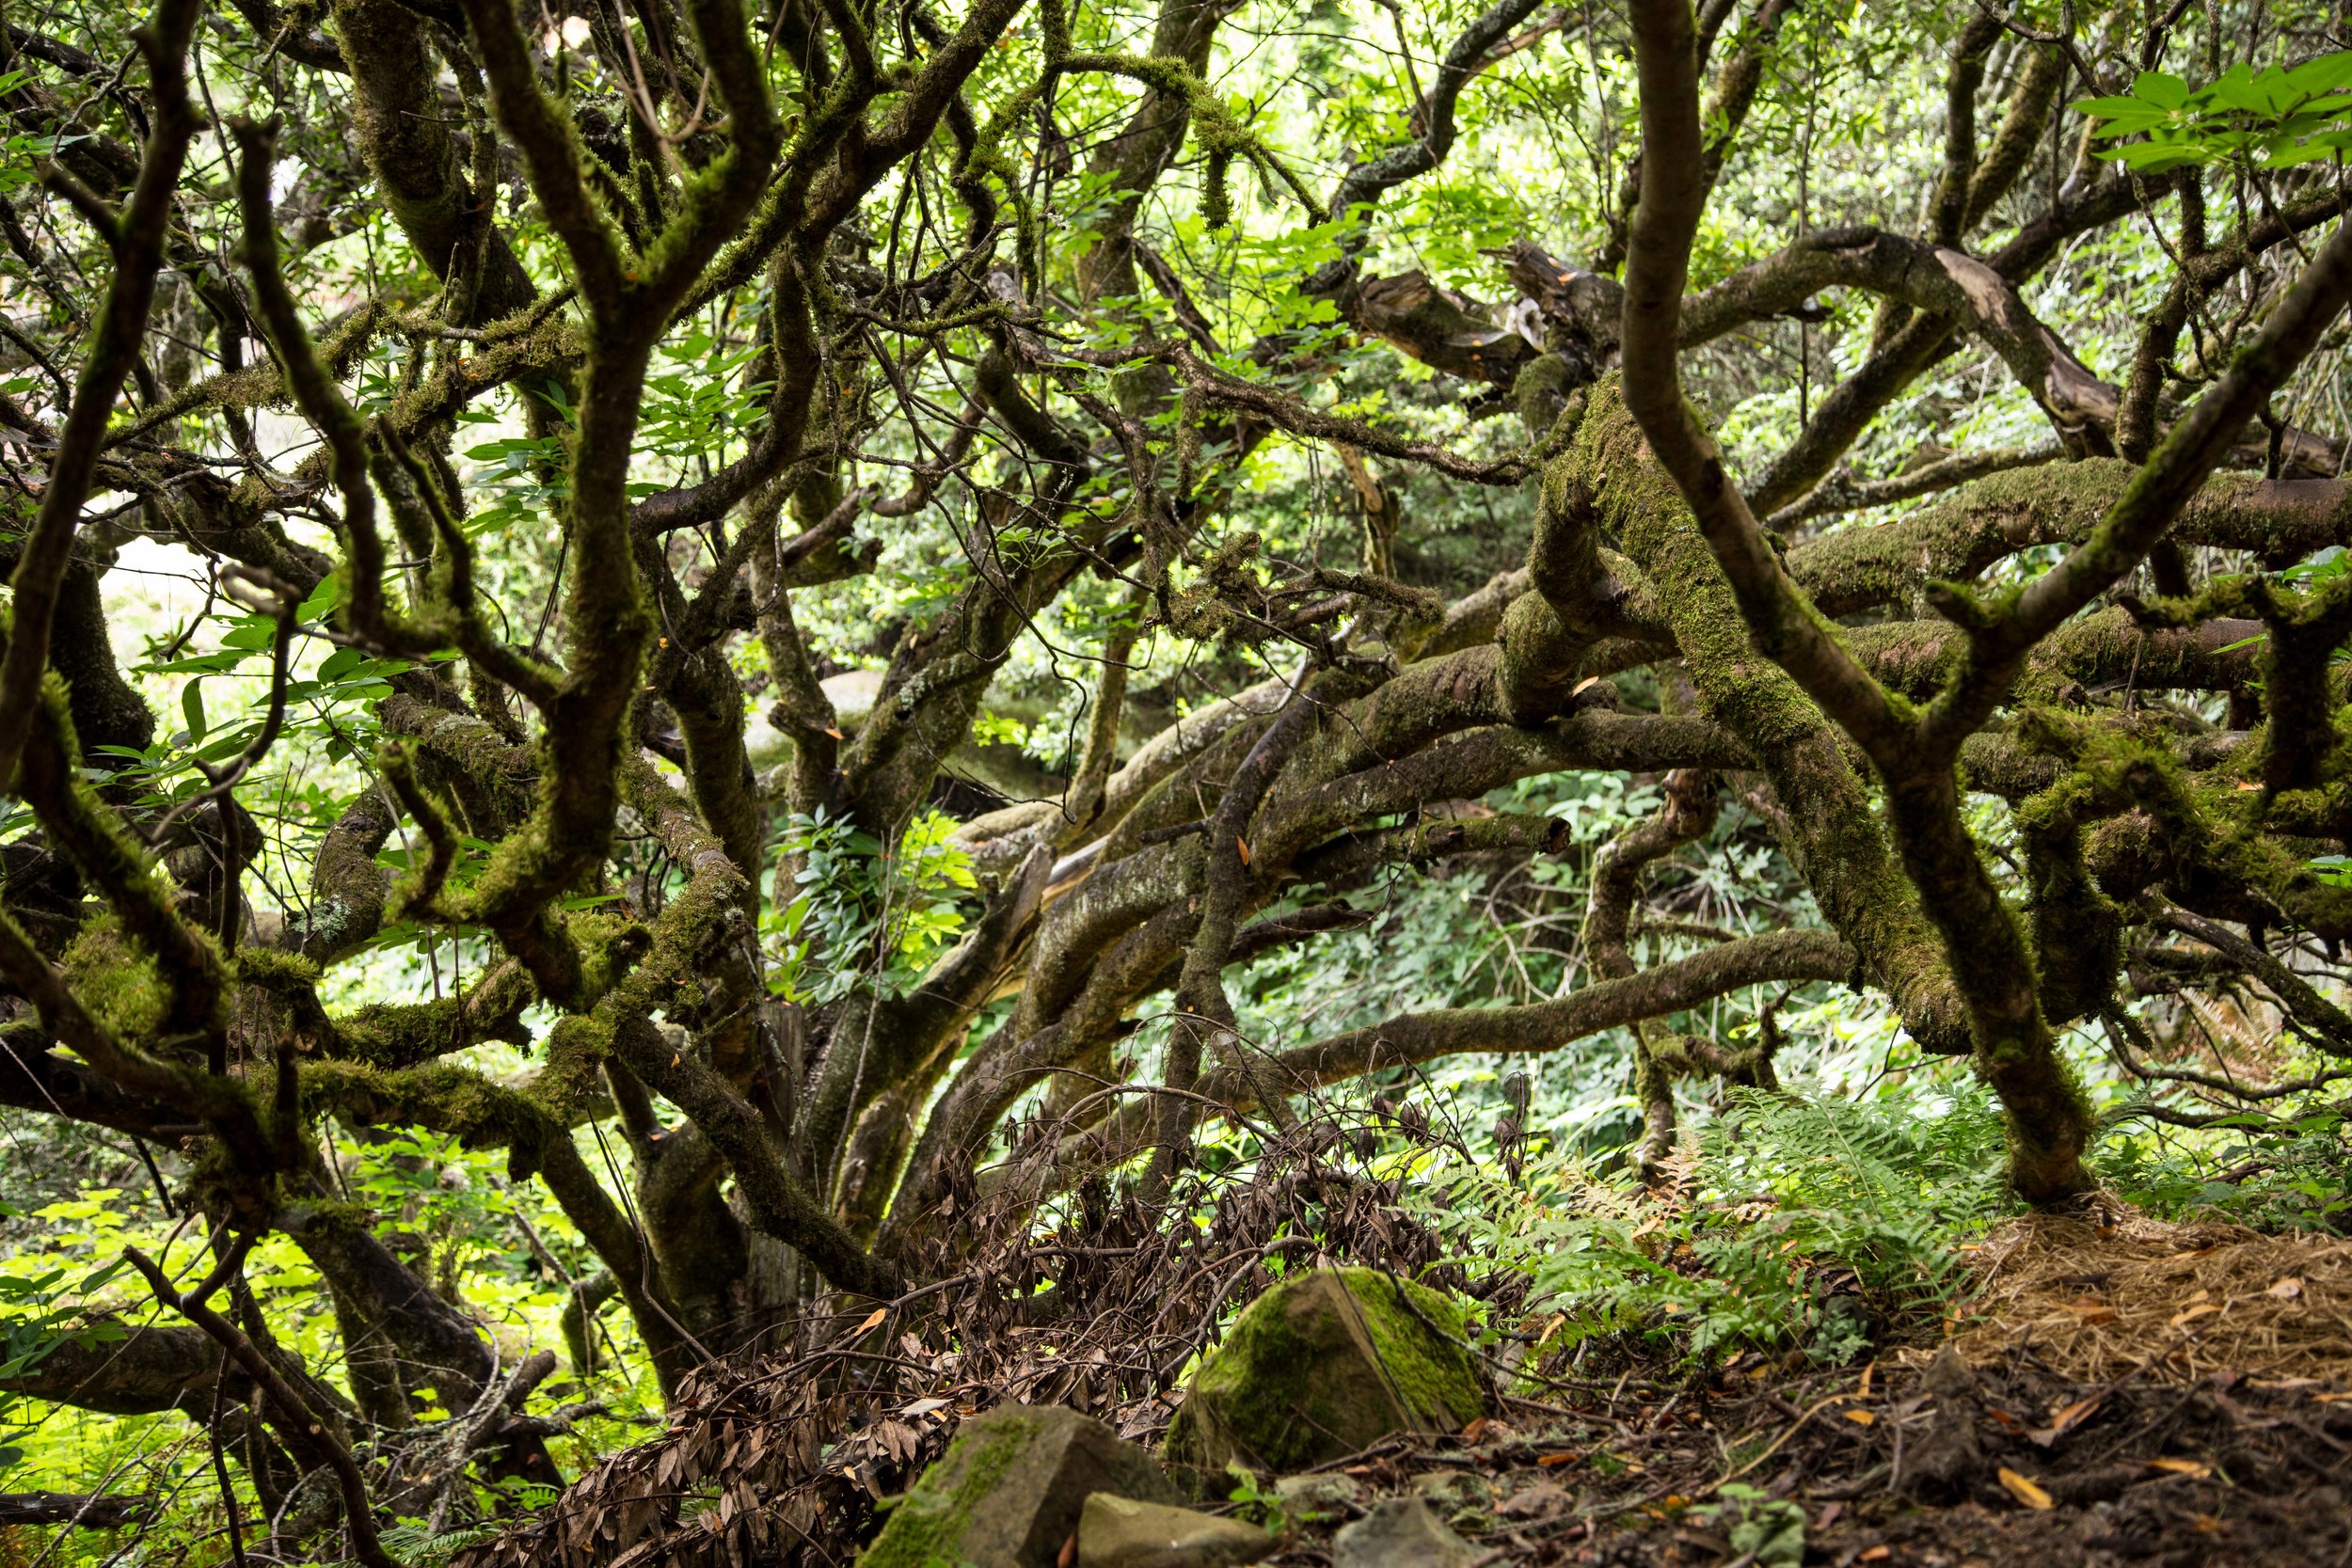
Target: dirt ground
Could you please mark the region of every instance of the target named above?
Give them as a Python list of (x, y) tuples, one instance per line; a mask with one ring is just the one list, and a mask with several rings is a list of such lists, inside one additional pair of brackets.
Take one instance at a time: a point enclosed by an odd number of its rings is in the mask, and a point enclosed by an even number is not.
[[(1741, 1519), (1804, 1517), (1804, 1563), (1917, 1565), (1921, 1568), (2217, 1568), (2352, 1564), (2352, 1252), (2342, 1241), (2271, 1238), (2225, 1227), (2185, 1227), (2115, 1214), (2019, 1222), (1987, 1240), (1947, 1338), (1896, 1349), (1865, 1369), (1804, 1376), (1756, 1355), (1704, 1378), (1645, 1385), (1635, 1368), (1618, 1384), (1565, 1389), (1456, 1443), (1376, 1451), (1338, 1465), (1319, 1518), (1277, 1562), (1299, 1567), (1329, 1560), (1329, 1532), (1380, 1495), (1417, 1490), (1494, 1564), (1721, 1565), (1755, 1563), (1735, 1535)], [(1725, 1481), (1763, 1495), (1724, 1507)]]
[(2048, 1373), (2026, 1354), (2010, 1365), (1978, 1368), (1963, 1386), (1931, 1389), (1931, 1372), (1903, 1370), (1885, 1375), (1787, 1382), (1776, 1366), (1743, 1388), (1740, 1374), (1675, 1390), (1654, 1404), (1597, 1394), (1584, 1418), (1550, 1418), (1471, 1443), (1375, 1451), (1340, 1466), (1321, 1518), (1276, 1563), (1302, 1565), (1329, 1561), (1328, 1533), (1380, 1495), (1417, 1490), (1494, 1564), (1717, 1565), (1740, 1559), (1721, 1510), (1690, 1504), (1731, 1475), (1804, 1511), (1804, 1563), (1882, 1563), (1935, 1568), (2096, 1568), (2127, 1563), (2174, 1568), (2352, 1563), (2352, 1395), (2217, 1376), (2190, 1385), (2086, 1385)]

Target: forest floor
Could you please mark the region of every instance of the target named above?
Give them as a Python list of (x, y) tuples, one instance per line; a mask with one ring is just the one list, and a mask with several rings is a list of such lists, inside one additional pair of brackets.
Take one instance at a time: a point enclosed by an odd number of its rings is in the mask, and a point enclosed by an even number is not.
[[(1983, 1244), (1961, 1332), (1945, 1342), (1893, 1348), (1865, 1367), (1807, 1373), (1753, 1354), (1702, 1376), (1628, 1365), (1618, 1384), (1588, 1383), (1438, 1446), (1395, 1444), (1332, 1465), (1325, 1508), (1272, 1562), (1296, 1568), (1331, 1561), (1331, 1530), (1379, 1496), (1416, 1491), (1482, 1552), (1481, 1563), (1639, 1565), (1906, 1564), (1929, 1568), (2097, 1568), (2123, 1564), (2185, 1568), (2352, 1563), (2352, 1243), (2112, 1217), (2106, 1224), (2042, 1218), (2013, 1223)], [(1294, 1481), (1302, 1513), (1314, 1512), (1315, 1488)]]
[[(2065, 1568), (2131, 1563), (2180, 1568), (2352, 1562), (2352, 1413), (2314, 1403), (2309, 1390), (2265, 1386), (2258, 1380), (2106, 1388), (2056, 1376), (2025, 1360), (1976, 1371), (1978, 1394), (1997, 1433), (1985, 1437), (1979, 1466), (1945, 1480), (1893, 1469), (1903, 1430), (1915, 1463), (1937, 1401), (1908, 1370), (1878, 1378), (1871, 1395), (1823, 1394), (1788, 1381), (1756, 1390), (1695, 1390), (1676, 1411), (1629, 1409), (1598, 1401), (1586, 1417), (1448, 1450), (1404, 1449), (1358, 1456), (1340, 1471), (1363, 1484), (1362, 1501), (1391, 1491), (1419, 1491), (1494, 1564), (1714, 1565), (1745, 1562), (1801, 1516), (1804, 1563)], [(1724, 1500), (1725, 1437), (1743, 1431), (1783, 1434), (1753, 1498)], [(1337, 1513), (1308, 1525), (1274, 1564), (1327, 1563)], [(2089, 1400), (2097, 1407), (2052, 1442), (2038, 1441), (2034, 1423)]]
[[(1468, 1544), (1470, 1555), (1436, 1568), (1794, 1568), (1801, 1563), (1910, 1568), (2352, 1568), (2352, 1240), (2168, 1223), (2114, 1208), (2087, 1216), (2012, 1219), (1976, 1244), (1947, 1317), (1883, 1337), (1875, 1356), (1833, 1370), (1752, 1352), (1696, 1362), (1675, 1347), (1644, 1354), (1630, 1336), (1591, 1339), (1580, 1366), (1454, 1437), (1390, 1441), (1300, 1476), (1243, 1481), (1219, 1508), (1283, 1531), (1279, 1568), (1334, 1564), (1336, 1533), (1389, 1496), (1418, 1495)], [(1121, 1355), (1150, 1351), (1134, 1321), (1203, 1316), (1198, 1299), (1158, 1295), (1155, 1281), (1196, 1266), (1127, 1246), (1106, 1267), (1139, 1270), (1096, 1298), (1137, 1307), (1099, 1312), (1080, 1334), (1006, 1323), (991, 1281), (918, 1320), (849, 1315), (803, 1354), (697, 1373), (659, 1438), (606, 1457), (557, 1501), (456, 1556), (450, 1568), (732, 1568), (763, 1561), (846, 1564), (879, 1526), (878, 1511), (945, 1450), (960, 1417), (1008, 1401), (1089, 1409), (1141, 1443), (1164, 1432), (1175, 1400), (1104, 1398)], [(1285, 1212), (1258, 1187), (1252, 1235)], [(1170, 1342), (1179, 1360), (1207, 1323)], [(1216, 1299), (1235, 1277), (1226, 1250)]]

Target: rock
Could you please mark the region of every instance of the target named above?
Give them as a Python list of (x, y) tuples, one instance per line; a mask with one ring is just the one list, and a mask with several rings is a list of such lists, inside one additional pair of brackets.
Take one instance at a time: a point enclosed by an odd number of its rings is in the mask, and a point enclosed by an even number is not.
[(884, 672), (866, 669), (852, 669), (826, 678), (818, 684), (834, 710), (837, 721), (845, 732), (853, 731), (864, 723), (880, 695), (884, 682)]
[(1460, 1339), (1465, 1325), (1462, 1307), (1437, 1291), (1371, 1269), (1320, 1270), (1279, 1283), (1253, 1301), (1236, 1320), (1225, 1342), (1198, 1369), (1166, 1442), (1168, 1462), (1216, 1473), (1236, 1459), (1257, 1470), (1298, 1471), (1355, 1452), (1394, 1433), (1453, 1434), (1487, 1410), (1486, 1385)]
[(1480, 1477), (1460, 1471), (1439, 1470), (1425, 1472), (1413, 1478), (1412, 1490), (1443, 1513), (1451, 1515), (1484, 1508), (1488, 1500), (1489, 1488)]
[(1552, 1481), (1538, 1479), (1533, 1483), (1493, 1503), (1492, 1513), (1500, 1519), (1533, 1523), (1544, 1521), (1567, 1511), (1573, 1505), (1573, 1497), (1567, 1491)]
[(1097, 1492), (1086, 1499), (1078, 1527), (1076, 1561), (1079, 1568), (1238, 1568), (1269, 1555), (1278, 1543), (1263, 1530), (1242, 1521)]
[(1424, 1499), (1416, 1496), (1386, 1498), (1363, 1519), (1340, 1530), (1334, 1540), (1334, 1568), (1466, 1568), (1482, 1554), (1440, 1521)]
[(1168, 1503), (1178, 1501), (1176, 1489), (1144, 1449), (1122, 1441), (1103, 1422), (1060, 1407), (1003, 1405), (962, 1424), (948, 1450), (891, 1510), (882, 1532), (858, 1559), (860, 1568), (930, 1568), (938, 1561), (973, 1568), (1052, 1568), (1077, 1528), (1086, 1498), (1097, 1492)]
[(1366, 1489), (1361, 1481), (1343, 1473), (1317, 1472), (1279, 1478), (1275, 1490), (1283, 1508), (1295, 1515), (1343, 1515), (1358, 1511)]
[[(845, 736), (854, 736), (867, 719), (883, 685), (884, 672), (854, 668), (825, 679), (818, 684), (834, 711), (835, 721)], [(795, 743), (790, 729), (779, 729), (774, 721), (776, 708), (762, 702), (749, 705), (743, 739), (746, 753), (755, 771), (764, 771), (789, 762)]]
[(1925, 1389), (1934, 1397), (1935, 1406), (1930, 1430), (1916, 1444), (1897, 1482), (1905, 1486), (1951, 1488), (1963, 1485), (1983, 1467), (1981, 1447), (1975, 1427), (1979, 1400), (1974, 1374), (1957, 1350), (1947, 1342), (1931, 1362), (1922, 1380)]

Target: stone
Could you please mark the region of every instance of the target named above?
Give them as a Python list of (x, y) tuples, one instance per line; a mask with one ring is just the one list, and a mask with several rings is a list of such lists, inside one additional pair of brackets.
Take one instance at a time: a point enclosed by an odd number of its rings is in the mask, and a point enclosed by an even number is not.
[[(883, 684), (883, 671), (855, 669), (824, 679), (818, 684), (834, 709), (836, 723), (845, 736), (856, 736), (868, 716)], [(743, 738), (744, 750), (755, 771), (763, 771), (790, 762), (794, 744), (789, 729), (779, 728), (771, 717), (774, 710), (763, 703), (749, 705)]]
[(1922, 1380), (1926, 1391), (1934, 1397), (1935, 1405), (1929, 1432), (1915, 1441), (1907, 1464), (1893, 1482), (1915, 1489), (1964, 1487), (1983, 1467), (1982, 1450), (1975, 1426), (1979, 1401), (1975, 1375), (1954, 1346), (1947, 1342), (1931, 1364)]
[(858, 1558), (860, 1568), (1053, 1568), (1078, 1526), (1086, 1499), (1096, 1492), (1168, 1504), (1179, 1500), (1176, 1489), (1146, 1450), (1123, 1441), (1105, 1424), (1066, 1408), (1008, 1404), (962, 1423), (948, 1449), (889, 1512), (882, 1531)]
[(1077, 1529), (1077, 1568), (1239, 1568), (1268, 1556), (1279, 1543), (1264, 1530), (1238, 1520), (1098, 1492), (1086, 1499)]
[(1463, 1344), (1463, 1307), (1434, 1290), (1371, 1269), (1319, 1269), (1272, 1286), (1243, 1310), (1221, 1346), (1196, 1370), (1166, 1444), (1168, 1463), (1216, 1474), (1236, 1460), (1257, 1471), (1295, 1472), (1356, 1452), (1393, 1434), (1451, 1435), (1487, 1411), (1490, 1398), (1476, 1366)]
[(1334, 1539), (1334, 1568), (1466, 1568), (1482, 1554), (1445, 1525), (1420, 1496), (1409, 1496), (1388, 1498), (1375, 1507), (1365, 1518), (1341, 1529)]
[(1313, 1472), (1279, 1478), (1276, 1483), (1276, 1494), (1283, 1508), (1295, 1515), (1341, 1516), (1358, 1510), (1365, 1491), (1362, 1481), (1343, 1473)]
[(1412, 1490), (1442, 1513), (1452, 1515), (1484, 1508), (1487, 1505), (1489, 1489), (1481, 1478), (1462, 1471), (1438, 1470), (1422, 1473), (1413, 1479)]

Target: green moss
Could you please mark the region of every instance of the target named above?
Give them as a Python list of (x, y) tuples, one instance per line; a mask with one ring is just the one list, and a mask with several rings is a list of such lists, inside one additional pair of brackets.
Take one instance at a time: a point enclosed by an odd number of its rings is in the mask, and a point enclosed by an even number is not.
[(287, 1214), (293, 1224), (286, 1227), (292, 1233), (297, 1231), (306, 1237), (356, 1241), (371, 1235), (377, 1217), (366, 1204), (330, 1199), (310, 1199), (288, 1210)]
[(269, 948), (249, 945), (239, 949), (234, 959), (238, 979), (277, 994), (298, 992), (315, 986), (321, 975), (320, 965), (309, 958)]
[(539, 1102), (464, 1067), (441, 1063), (392, 1071), (347, 1062), (329, 1061), (306, 1064), (301, 1081), (304, 1097), (313, 1109), (332, 1108), (358, 1125), (416, 1125), (453, 1135), (466, 1148), (505, 1148), (533, 1164), (542, 1146), (564, 1135), (564, 1126), (550, 1118)]
[(1323, 1270), (1284, 1282), (1261, 1295), (1234, 1323), (1224, 1343), (1198, 1370), (1167, 1443), (1171, 1462), (1215, 1469), (1235, 1454), (1281, 1472), (1301, 1468), (1355, 1449), (1399, 1430), (1455, 1432), (1487, 1409), (1487, 1396), (1473, 1362), (1458, 1342), (1465, 1329), (1463, 1307), (1434, 1290), (1370, 1269)]
[(167, 996), (153, 957), (125, 937), (116, 914), (99, 915), (79, 931), (63, 955), (63, 967), (72, 990), (85, 1007), (115, 1035), (127, 1041), (151, 1041), (163, 1031)]
[(448, 996), (419, 1004), (371, 1004), (335, 1021), (338, 1053), (368, 1065), (389, 1069), (407, 1068), (459, 1046), (465, 997)]
[(643, 925), (624, 915), (595, 909), (569, 911), (564, 921), (564, 937), (577, 947), (582, 981), (581, 1002), (592, 1005), (622, 981), (649, 949), (650, 935)]
[(960, 1432), (947, 1451), (893, 1508), (882, 1534), (858, 1558), (859, 1568), (953, 1568), (961, 1562), (962, 1537), (974, 1508), (987, 1497), (1033, 1437), (1041, 1422), (1014, 1414), (998, 1414), (986, 1423), (973, 1423)]
[(2311, 865), (2317, 835), (2296, 842), (2296, 830), (2327, 828), (2333, 792), (2289, 791), (2277, 795), (2253, 787), (2248, 773), (2260, 760), (2245, 747), (2213, 773), (2193, 773), (2172, 752), (2159, 719), (2150, 718), (2144, 734), (2121, 732), (2047, 708), (2030, 708), (2019, 715), (2019, 739), (2071, 765), (2072, 774), (2020, 806), (2019, 824), (2028, 834), (2051, 831), (2065, 817), (2097, 823), (2090, 859), (2106, 893), (2117, 897), (2188, 871), (2253, 893), (2321, 937), (2352, 937), (2352, 890), (2323, 882)]
[[(131, 834), (121, 816), (101, 801), (78, 769), (81, 753), (63, 681), (52, 670), (44, 679), (34, 723), (48, 730), (46, 747), (35, 740), (20, 768), (20, 786), (57, 845), (106, 895), (129, 948), (162, 960), (144, 971), (151, 987), (158, 973), (169, 977), (168, 1007), (157, 1028), (175, 1034), (207, 1032), (223, 1026), (224, 971), (215, 942), (178, 914), (172, 889), (151, 865), (147, 847)], [(118, 987), (126, 976), (101, 976), (102, 987)]]
[[(1453, 1298), (1412, 1281), (1398, 1279), (1370, 1269), (1343, 1270), (1352, 1295), (1363, 1308), (1388, 1370), (1411, 1407), (1425, 1413), (1445, 1412), (1460, 1429), (1484, 1411), (1488, 1402), (1473, 1363), (1457, 1342), (1467, 1338), (1466, 1309)], [(1434, 1335), (1442, 1334), (1449, 1342), (1440, 1344)]]
[[(1570, 409), (1571, 394), (1578, 389), (1573, 371), (1559, 355), (1543, 354), (1524, 364), (1516, 377), (1511, 394), (1532, 444), (1547, 440), (1563, 441), (1573, 432), (1573, 422), (1561, 429), (1562, 417)], [(1581, 415), (1581, 404), (1575, 409)]]
[(1979, 480), (1896, 524), (1840, 530), (1807, 544), (1790, 557), (1791, 575), (1831, 614), (1843, 614), (1874, 605), (1907, 603), (1928, 579), (1968, 580), (2025, 545), (2075, 540), (2084, 536), (2120, 495), (2133, 471), (2132, 466), (2108, 459), (2017, 469)]
[(561, 1019), (547, 1036), (545, 1066), (529, 1091), (557, 1123), (570, 1126), (576, 1114), (586, 1105), (596, 1090), (596, 1076), (612, 1047), (612, 1031), (610, 1023), (592, 1016), (575, 1015)]
[(2085, 863), (2080, 828), (2070, 814), (2052, 813), (2046, 826), (2026, 832), (2029, 925), (2042, 1011), (2051, 1023), (2060, 1025), (2099, 1011), (2110, 1000), (2113, 980), (2124, 963), (2122, 938), (2123, 912), (2092, 879)]

